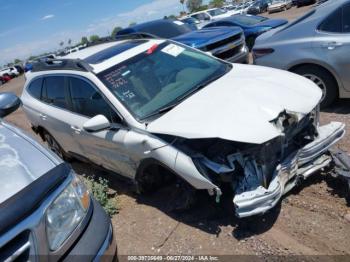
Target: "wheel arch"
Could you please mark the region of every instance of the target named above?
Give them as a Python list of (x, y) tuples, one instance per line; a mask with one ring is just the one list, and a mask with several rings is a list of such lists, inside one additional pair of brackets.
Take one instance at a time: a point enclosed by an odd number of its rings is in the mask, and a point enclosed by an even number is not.
[(327, 71), (332, 77), (337, 85), (338, 89), (338, 96), (341, 92), (341, 89), (343, 89), (343, 86), (341, 81), (336, 72), (332, 68), (325, 64), (316, 62), (317, 61), (303, 61), (305, 62), (301, 62), (291, 65), (289, 65), (288, 71), (293, 72), (298, 68), (302, 67), (303, 66), (312, 66), (320, 68)]

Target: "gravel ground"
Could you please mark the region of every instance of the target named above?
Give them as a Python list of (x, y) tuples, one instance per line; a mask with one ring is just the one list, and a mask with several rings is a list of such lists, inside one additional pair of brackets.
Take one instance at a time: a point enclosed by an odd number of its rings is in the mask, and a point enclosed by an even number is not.
[[(117, 176), (94, 168), (84, 163), (74, 162), (72, 164), (77, 173), (107, 177), (110, 181), (110, 186), (118, 192), (119, 213), (112, 218), (115, 235), (117, 239), (119, 255), (164, 255), (168, 254), (177, 255), (183, 254), (200, 255), (237, 255), (233, 257), (225, 257), (227, 261), (238, 260), (282, 260), (288, 255), (288, 260), (335, 261), (350, 261), (350, 203), (346, 201), (345, 196), (348, 190), (343, 182), (334, 178), (327, 172), (321, 173), (312, 177), (302, 186), (294, 190), (284, 198), (281, 204), (271, 212), (263, 216), (239, 220), (233, 217), (230, 203), (233, 199), (226, 199), (219, 207), (212, 203), (206, 196), (202, 197), (200, 202), (193, 210), (183, 213), (177, 213), (171, 212), (168, 203), (169, 196), (173, 192), (173, 188), (166, 188), (150, 196), (139, 196), (135, 194), (131, 185)], [(338, 146), (344, 150), (350, 153), (350, 105), (349, 100), (341, 100), (331, 108), (321, 114), (321, 122), (338, 121), (346, 123), (348, 133)], [(40, 138), (32, 133), (30, 126), (21, 109), (9, 116), (7, 120), (31, 133), (40, 142)], [(10, 91), (20, 94), (24, 83), (24, 78), (20, 77), (0, 87), (0, 91)], [(303, 12), (308, 8), (293, 9), (284, 13)], [(260, 255), (253, 257), (240, 255)], [(281, 17), (281, 13), (272, 14)], [(329, 256), (331, 255), (348, 255), (346, 256)], [(126, 261), (126, 256), (120, 258)]]

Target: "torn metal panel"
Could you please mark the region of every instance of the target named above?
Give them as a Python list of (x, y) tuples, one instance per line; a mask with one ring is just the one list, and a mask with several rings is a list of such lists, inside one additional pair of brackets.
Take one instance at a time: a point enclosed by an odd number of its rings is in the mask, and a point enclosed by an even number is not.
[(245, 217), (263, 213), (274, 207), (278, 203), (282, 196), (291, 190), (298, 182), (303, 180), (324, 167), (329, 165), (332, 160), (328, 153), (328, 149), (343, 137), (345, 133), (345, 124), (333, 122), (329, 124), (318, 128), (319, 136), (313, 141), (289, 156), (283, 162), (277, 166), (272, 180), (266, 189), (257, 179), (253, 182), (249, 177), (259, 177), (252, 172), (247, 172), (244, 179), (241, 180), (240, 185), (233, 200), (236, 208), (236, 214), (240, 217)]

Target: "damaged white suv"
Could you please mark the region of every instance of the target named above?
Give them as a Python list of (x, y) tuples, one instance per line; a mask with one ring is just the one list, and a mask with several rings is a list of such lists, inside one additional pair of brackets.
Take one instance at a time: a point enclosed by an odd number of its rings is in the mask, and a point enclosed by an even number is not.
[(141, 192), (150, 190), (168, 179), (170, 174), (184, 181), (185, 187), (208, 191), (219, 200), (226, 183), (235, 192), (234, 203), (237, 216), (242, 217), (263, 213), (275, 206), (283, 195), (299, 182), (318, 170), (330, 164), (335, 159), (327, 150), (344, 136), (344, 124), (335, 122), (319, 127), (319, 108), (322, 92), (313, 82), (297, 75), (279, 70), (261, 67), (228, 63), (186, 46), (167, 40), (130, 39), (94, 46), (70, 55), (64, 59), (38, 63), (28, 75), (22, 97), (25, 111), (34, 128), (57, 154), (63, 157), (73, 157), (92, 162), (134, 180)]

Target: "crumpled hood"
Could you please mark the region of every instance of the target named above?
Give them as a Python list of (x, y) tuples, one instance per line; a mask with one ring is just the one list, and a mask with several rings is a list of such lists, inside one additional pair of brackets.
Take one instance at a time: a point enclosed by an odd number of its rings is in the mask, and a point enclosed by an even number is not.
[(147, 125), (147, 130), (153, 133), (173, 135), (190, 139), (209, 138), (219, 138), (232, 141), (261, 144), (281, 135), (281, 133), (270, 121), (276, 118), (284, 110), (306, 114), (312, 111), (320, 101), (322, 93), (314, 83), (307, 79), (289, 72), (270, 68), (248, 65), (234, 64), (233, 69), (227, 74), (190, 97), (170, 111)]
[(28, 140), (30, 138), (23, 137), (21, 133), (17, 133), (15, 127), (13, 129), (0, 121), (0, 196), (0, 204), (24, 188), (44, 174), (56, 166), (52, 159), (46, 155), (36, 146), (36, 142)]
[(219, 41), (235, 35), (242, 33), (242, 29), (238, 27), (215, 27), (211, 28), (207, 28), (190, 32), (174, 38), (172, 40), (176, 41), (195, 48), (200, 48), (205, 46)]

